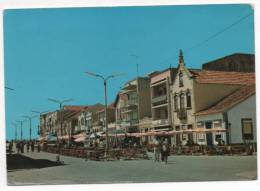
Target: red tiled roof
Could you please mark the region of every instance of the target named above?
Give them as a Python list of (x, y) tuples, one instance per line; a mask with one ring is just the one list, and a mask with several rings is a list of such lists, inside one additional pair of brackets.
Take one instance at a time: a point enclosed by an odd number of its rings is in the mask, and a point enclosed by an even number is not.
[(240, 85), (244, 85), (255, 84), (255, 73), (235, 72), (216, 71), (202, 70), (201, 71), (189, 70), (194, 77), (196, 81), (196, 82), (200, 83), (215, 84), (225, 84)]
[(224, 111), (232, 107), (246, 99), (252, 95), (255, 94), (255, 85), (252, 85), (248, 86), (243, 86), (234, 92), (227, 96), (223, 99), (218, 102), (218, 103), (207, 109), (199, 112), (194, 115), (206, 115), (210, 114), (219, 113)]
[[(110, 108), (111, 110), (116, 108), (112, 105), (110, 105), (106, 108), (109, 110)], [(99, 112), (104, 112), (105, 110), (105, 108), (103, 108), (98, 111)]]
[(84, 109), (88, 108), (88, 106), (84, 106), (70, 105), (65, 105), (64, 108), (64, 110), (79, 111), (83, 110)]
[(94, 105), (90, 105), (85, 111), (96, 111), (100, 109), (104, 108), (104, 105), (103, 105), (99, 103), (98, 103)]

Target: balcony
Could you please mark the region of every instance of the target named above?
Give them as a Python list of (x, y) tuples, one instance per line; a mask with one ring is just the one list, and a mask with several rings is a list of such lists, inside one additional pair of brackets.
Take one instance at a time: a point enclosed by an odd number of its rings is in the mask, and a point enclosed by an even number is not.
[(126, 120), (118, 121), (115, 123), (123, 127), (129, 127), (138, 125), (139, 122), (138, 119), (132, 119), (130, 120)]
[(167, 95), (163, 95), (161, 96), (160, 96), (152, 98), (152, 103), (163, 102), (167, 102)]
[(131, 99), (127, 101), (127, 107), (132, 106), (137, 106), (138, 104), (138, 100), (136, 99)]
[(181, 120), (186, 120), (187, 118), (187, 110), (183, 108), (182, 109), (178, 109), (177, 112), (177, 117)]
[(169, 125), (169, 120), (167, 119), (161, 119), (157, 120), (153, 120), (152, 123), (153, 126), (160, 126)]

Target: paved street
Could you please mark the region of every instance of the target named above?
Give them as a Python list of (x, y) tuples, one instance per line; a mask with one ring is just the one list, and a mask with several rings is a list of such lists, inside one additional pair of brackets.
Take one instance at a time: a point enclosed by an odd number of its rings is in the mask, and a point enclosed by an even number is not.
[[(256, 179), (256, 156), (171, 156), (169, 159), (169, 164), (160, 163), (156, 163), (152, 160), (113, 161), (108, 162), (86, 161), (84, 159), (62, 156), (61, 159), (66, 164), (61, 166), (51, 165), (44, 165), (36, 167), (28, 167), (12, 169), (9, 168), (8, 177), (8, 181), (9, 185), (47, 184), (71, 184), (75, 183), (79, 184), (92, 183), (111, 183), (144, 182), (166, 182), (189, 181), (214, 181), (237, 180), (249, 180)], [(40, 153), (33, 153), (25, 154), (26, 158), (29, 157), (33, 159), (42, 159), (37, 161), (47, 161), (52, 165), (56, 155), (42, 152)]]

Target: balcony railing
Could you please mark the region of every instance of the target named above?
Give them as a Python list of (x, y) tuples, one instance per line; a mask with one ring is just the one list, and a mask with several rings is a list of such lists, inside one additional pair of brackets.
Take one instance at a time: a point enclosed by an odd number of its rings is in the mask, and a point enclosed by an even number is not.
[(177, 117), (181, 120), (186, 120), (187, 118), (187, 110), (183, 108), (182, 109), (178, 109), (177, 112)]
[(133, 119), (129, 120), (124, 120), (118, 121), (115, 123), (124, 127), (129, 127), (135, 125), (137, 125), (139, 123), (138, 119)]
[(158, 120), (153, 120), (152, 123), (153, 126), (158, 126), (165, 125), (169, 125), (169, 120), (167, 119), (160, 119)]
[(160, 102), (167, 101), (167, 96), (165, 95), (161, 96), (153, 98), (152, 99), (152, 103)]
[(131, 99), (129, 100), (128, 101), (128, 106), (131, 106), (138, 105), (138, 100), (136, 99)]

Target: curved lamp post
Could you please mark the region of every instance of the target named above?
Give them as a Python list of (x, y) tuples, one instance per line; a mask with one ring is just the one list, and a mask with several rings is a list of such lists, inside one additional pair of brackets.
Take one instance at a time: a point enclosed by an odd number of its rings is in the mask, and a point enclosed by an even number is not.
[[(43, 111), (43, 112), (37, 111), (37, 110), (31, 110), (32, 113), (35, 113), (38, 114), (40, 117), (42, 115), (48, 113), (49, 111)], [(38, 135), (40, 134), (40, 128), (39, 128), (40, 124), (38, 125)], [(40, 122), (39, 123), (40, 123)]]
[[(59, 104), (60, 112), (60, 129), (61, 136), (62, 138), (63, 134), (62, 124), (63, 126), (62, 122), (63, 124), (62, 113), (62, 108), (64, 103), (69, 102), (74, 100), (72, 99), (58, 100), (50, 98), (48, 98), (49, 101), (54, 102)], [(57, 134), (57, 142), (58, 140), (58, 132)]]
[(105, 105), (105, 123), (106, 139), (106, 146), (105, 155), (106, 157), (109, 149), (108, 132), (107, 115), (107, 82), (109, 79), (117, 77), (122, 75), (124, 74), (118, 74), (110, 75), (106, 77), (105, 77), (101, 75), (90, 72), (85, 72), (87, 75), (99, 78), (103, 80), (104, 87), (104, 91)]
[(32, 131), (31, 122), (33, 118), (38, 117), (35, 115), (33, 116), (22, 116), (27, 119), (28, 119), (29, 123), (29, 133), (30, 139), (29, 139), (31, 142), (31, 137)]

